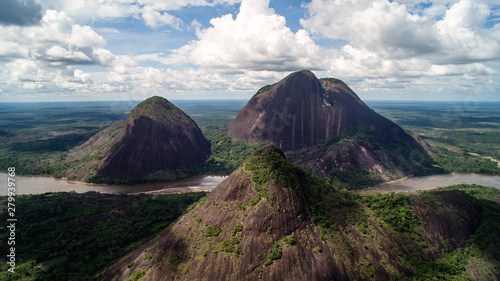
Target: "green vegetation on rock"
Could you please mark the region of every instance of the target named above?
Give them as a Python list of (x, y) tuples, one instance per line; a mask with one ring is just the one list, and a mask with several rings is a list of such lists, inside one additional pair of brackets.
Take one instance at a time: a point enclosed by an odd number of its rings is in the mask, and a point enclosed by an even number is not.
[(334, 169), (329, 174), (329, 179), (331, 183), (342, 188), (347, 188), (345, 189), (353, 190), (365, 187), (372, 186), (378, 183), (378, 181), (373, 175), (370, 171), (362, 169), (355, 169), (349, 173), (340, 170)]
[(136, 119), (142, 116), (146, 116), (160, 122), (166, 122), (174, 119), (178, 120), (182, 120), (185, 122), (189, 121), (190, 118), (181, 110), (170, 102), (164, 98), (158, 96), (154, 96), (145, 100), (135, 107), (132, 111), (130, 115), (132, 119)]
[(285, 236), (284, 238), (283, 236), (283, 242), (284, 242), (289, 246), (295, 245), (296, 243), (295, 239), (293, 237), (289, 236)]
[(414, 214), (411, 209), (411, 203), (412, 197), (399, 193), (391, 193), (389, 194), (378, 194), (374, 196), (365, 197), (364, 203), (375, 213), (375, 215), (396, 230), (402, 233), (412, 233), (416, 232), (419, 226), (423, 225), (423, 220)]
[(322, 78), (319, 80), (324, 80), (335, 83), (335, 84), (339, 84), (346, 85), (345, 82), (342, 81), (342, 80), (335, 78)]
[(267, 260), (264, 262), (263, 266), (268, 266), (272, 264), (273, 262), (273, 261), (281, 259), (282, 255), (282, 248), (277, 241), (268, 251), (267, 256)]
[(316, 246), (316, 248), (315, 246), (312, 250), (313, 253), (322, 253), (322, 249), (321, 248)]
[(216, 237), (220, 234), (222, 230), (219, 226), (213, 225), (209, 225), (206, 227), (205, 236), (206, 237)]
[(269, 91), (272, 87), (274, 85), (267, 85), (259, 89), (253, 97), (257, 96), (265, 92)]
[(230, 239), (223, 241), (220, 245), (220, 250), (226, 252), (230, 253), (234, 253), (237, 256), (241, 254), (241, 251), (239, 245), (238, 245), (241, 239), (242, 238), (230, 238)]
[(500, 277), (500, 246), (497, 242), (500, 231), (500, 205), (489, 200), (496, 200), (500, 203), (500, 190), (494, 188), (475, 185), (468, 185), (462, 184), (439, 188), (435, 191), (419, 191), (419, 194), (425, 195), (456, 190), (463, 192), (481, 201), (484, 210), (481, 216), (481, 223), (479, 227), (467, 242), (466, 247), (457, 249), (443, 254), (443, 257), (435, 261), (426, 262), (422, 262), (418, 264), (416, 275), (409, 280), (495, 280), (495, 275)]
[(243, 225), (241, 223), (237, 223), (234, 227), (232, 231), (232, 235), (235, 236), (235, 235), (243, 230)]
[(142, 269), (134, 273), (128, 278), (127, 277), (126, 281), (136, 281), (141, 279), (146, 273), (144, 269)]
[(180, 262), (180, 258), (178, 253), (174, 251), (175, 252), (170, 253), (168, 257), (168, 264), (172, 266), (177, 266)]
[(257, 150), (249, 157), (245, 163), (245, 169), (253, 172), (252, 179), (257, 185), (262, 185), (273, 179), (275, 184), (284, 187), (291, 187), (293, 180), (290, 173), (294, 171), (295, 166), (287, 160), (285, 156), (275, 144), (264, 147)]

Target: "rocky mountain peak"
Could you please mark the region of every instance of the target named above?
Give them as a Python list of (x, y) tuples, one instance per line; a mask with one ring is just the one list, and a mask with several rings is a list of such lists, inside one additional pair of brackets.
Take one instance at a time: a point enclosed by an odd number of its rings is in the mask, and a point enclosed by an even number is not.
[(229, 127), (228, 134), (229, 134), (250, 144), (261, 142), (266, 144), (275, 143), (285, 152), (296, 151), (322, 142), (346, 133), (350, 128), (375, 121), (373, 117), (374, 113), (363, 103), (359, 99), (346, 84), (337, 79), (326, 79), (320, 80), (310, 71), (304, 70), (289, 75), (276, 84), (267, 86), (259, 90), (238, 115)]
[(299, 71), (289, 75), (276, 84), (266, 86), (260, 89), (240, 112), (229, 127), (228, 134), (249, 144), (261, 142), (265, 144), (276, 143), (284, 152), (294, 154), (291, 161), (322, 178), (328, 178), (337, 177), (341, 178), (344, 174), (362, 170), (363, 175), (367, 180), (362, 184), (367, 185), (425, 171), (425, 166), (429, 167), (430, 159), (422, 147), (398, 125), (373, 111), (341, 80), (333, 78), (318, 79), (311, 71)]
[[(210, 155), (210, 144), (194, 121), (181, 110), (164, 98), (156, 96), (147, 99), (136, 106), (131, 112), (119, 130), (110, 131), (95, 138), (91, 138), (90, 143), (82, 145), (82, 151), (78, 154), (89, 155), (94, 155), (90, 158), (102, 159), (97, 163), (91, 161), (81, 169), (68, 175), (78, 178), (93, 178), (93, 182), (103, 179), (117, 180), (130, 179), (139, 179), (154, 174), (158, 177), (167, 176), (172, 171), (188, 168), (193, 165), (200, 164), (207, 160)], [(92, 143), (104, 143), (98, 146)]]
[(164, 121), (173, 119), (180, 118), (184, 120), (186, 116), (182, 111), (170, 102), (164, 98), (158, 96), (154, 96), (147, 99), (136, 106), (130, 113), (129, 118), (133, 119), (137, 119), (143, 116), (150, 118), (157, 121)]
[[(406, 255), (418, 255), (419, 259), (437, 259), (446, 242), (453, 248), (462, 246), (477, 227), (481, 209), (480, 205), (459, 194), (443, 194), (447, 198), (440, 208), (431, 208), (427, 205), (434, 200), (396, 200), (405, 211), (403, 219), (407, 229), (400, 229), (399, 216), (381, 217), (367, 209), (383, 204), (379, 197), (364, 200), (354, 193), (339, 190), (311, 175), (289, 162), (277, 145), (269, 145), (255, 151), (244, 163), (206, 197), (188, 208), (188, 212), (152, 240), (118, 261), (106, 270), (104, 279), (129, 280), (139, 275), (142, 280), (304, 280), (389, 280), (393, 275), (405, 280), (414, 274), (415, 266), (403, 260)], [(415, 247), (423, 242), (428, 246), (421, 252), (415, 253)], [(418, 240), (410, 238), (416, 232), (421, 233)], [(467, 212), (456, 212), (466, 206)], [(401, 253), (396, 255), (395, 248)]]

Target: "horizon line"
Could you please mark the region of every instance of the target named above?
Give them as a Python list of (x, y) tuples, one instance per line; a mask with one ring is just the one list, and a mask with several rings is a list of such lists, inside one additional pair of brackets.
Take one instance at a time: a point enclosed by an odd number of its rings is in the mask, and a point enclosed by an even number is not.
[[(363, 102), (425, 102), (458, 102), (477, 103), (500, 102), (500, 100), (481, 100), (483, 101), (475, 100), (417, 100), (395, 99), (362, 99)], [(83, 102), (140, 102), (145, 100), (63, 100), (49, 101), (44, 100), (40, 101), (0, 101), (0, 104), (15, 103), (69, 103), (76, 102), (74, 103)], [(248, 99), (166, 99), (172, 101), (248, 101), (252, 98)]]

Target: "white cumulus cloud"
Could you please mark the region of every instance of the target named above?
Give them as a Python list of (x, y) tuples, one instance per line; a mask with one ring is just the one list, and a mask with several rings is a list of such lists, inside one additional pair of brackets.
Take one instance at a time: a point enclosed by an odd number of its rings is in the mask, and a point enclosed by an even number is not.
[(32, 26), (0, 26), (0, 60), (6, 61), (15, 61), (20, 59), (35, 62), (43, 68), (50, 67), (65, 67), (79, 65), (96, 65), (108, 67), (113, 67), (116, 63), (120, 63), (124, 59), (116, 56), (109, 51), (105, 49), (106, 40), (90, 27), (76, 24), (69, 18), (65, 12), (59, 12), (52, 10), (47, 10), (40, 22), (40, 25)]
[(449, 8), (441, 11), (441, 17), (437, 19), (421, 14), (412, 14), (407, 6), (396, 1), (380, 0), (340, 0), (336, 1), (314, 0), (306, 6), (309, 14), (307, 18), (300, 21), (303, 26), (315, 34), (329, 38), (346, 40), (351, 47), (361, 50), (368, 50), (383, 59), (405, 59), (409, 57), (415, 57), (427, 60), (433, 64), (466, 63), (473, 63), (485, 60), (494, 60), (500, 58), (500, 38), (498, 34), (500, 28), (498, 24), (491, 28), (487, 28), (483, 26), (491, 12), (490, 7), (485, 3), (479, 1), (463, 0), (450, 4)]
[(198, 29), (197, 34), (198, 39), (183, 47), (173, 51), (172, 61), (183, 62), (188, 61), (206, 68), (216, 69), (220, 72), (231, 73), (242, 73), (250, 71), (288, 71), (305, 68), (316, 68), (320, 67), (318, 63), (320, 56), (320, 49), (310, 37), (308, 31), (300, 30), (294, 33), (286, 25), (286, 20), (283, 16), (276, 14), (274, 10), (269, 7), (269, 0), (243, 0), (238, 14), (235, 18), (230, 14), (210, 20), (212, 26), (205, 29)]
[(136, 67), (136, 62), (128, 56), (114, 54), (105, 48), (106, 40), (90, 27), (77, 24), (64, 12), (59, 12), (52, 10), (47, 10), (41, 20), (39, 25), (23, 26), (10, 25), (6, 26), (0, 26), (0, 60), (5, 62), (0, 68), (0, 86), (3, 94), (16, 93), (57, 93), (62, 94), (76, 91), (83, 92), (91, 92), (99, 87), (90, 74), (76, 67), (83, 66), (98, 66), (108, 68), (119, 73), (123, 73), (127, 67)]
[(152, 28), (157, 28), (166, 25), (170, 26), (178, 30), (180, 30), (183, 24), (182, 20), (176, 17), (165, 12), (161, 13), (153, 9), (153, 8), (149, 6), (142, 9), (142, 17), (145, 21), (146, 25)]
[[(232, 94), (249, 96), (262, 86), (280, 80), (290, 72), (302, 69), (312, 69), (320, 77), (337, 77), (343, 79), (359, 94), (377, 92), (391, 95), (383, 97), (396, 98), (398, 93), (429, 93), (428, 98), (484, 88), (483, 93), (498, 91), (498, 71), (500, 67), (500, 21), (500, 8), (495, 0), (311, 0), (301, 6), (305, 16), (299, 21), (303, 29), (288, 21), (297, 19), (283, 9), (282, 16), (270, 7), (270, 0), (50, 0), (43, 1), (25, 0), (36, 4), (28, 10), (42, 12), (22, 22), (0, 22), (0, 98), (9, 95), (72, 97), (142, 99), (155, 94), (173, 98), (228, 97)], [(220, 5), (233, 5), (240, 2), (239, 11), (236, 16), (230, 14), (213, 16), (208, 26), (203, 18), (185, 17), (190, 8), (212, 6), (206, 11), (213, 11)], [(131, 33), (147, 46), (129, 43)], [(144, 25), (156, 30), (138, 34), (144, 29)], [(162, 44), (155, 43), (160, 35)], [(177, 29), (169, 33), (162, 29)], [(292, 3), (296, 12), (300, 7)], [(131, 45), (121, 49), (122, 43)]]
[(183, 21), (167, 12), (174, 11), (186, 7), (197, 7), (223, 5), (234, 5), (242, 0), (47, 0), (42, 3), (45, 8), (66, 12), (71, 18), (80, 23), (97, 20), (111, 20), (111, 19), (132, 17), (142, 19), (145, 25), (155, 29), (164, 26), (169, 26), (178, 29), (184, 25)]
[(452, 1), (437, 1), (435, 8), (433, 2), (425, 7), (426, 2), (420, 1), (356, 0), (340, 0), (334, 1), (314, 0), (307, 5), (308, 16), (300, 21), (304, 27), (316, 36), (344, 40), (346, 44), (338, 50), (331, 49), (328, 57), (330, 73), (336, 73), (350, 77), (415, 77), (443, 75), (491, 75), (496, 73), (492, 68), (482, 63), (500, 59), (500, 25), (485, 27), (488, 18), (492, 12), (492, 6), (485, 2), (468, 0)]

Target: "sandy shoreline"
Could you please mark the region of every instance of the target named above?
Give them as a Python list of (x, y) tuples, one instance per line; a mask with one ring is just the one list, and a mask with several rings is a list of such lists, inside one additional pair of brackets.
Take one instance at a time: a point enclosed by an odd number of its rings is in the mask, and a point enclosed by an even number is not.
[(374, 189), (383, 185), (390, 184), (394, 184), (408, 179), (412, 177), (410, 176), (405, 176), (405, 177), (398, 179), (386, 182), (381, 183), (379, 184), (364, 188), (356, 190), (355, 190), (356, 192), (369, 191), (372, 189)]

